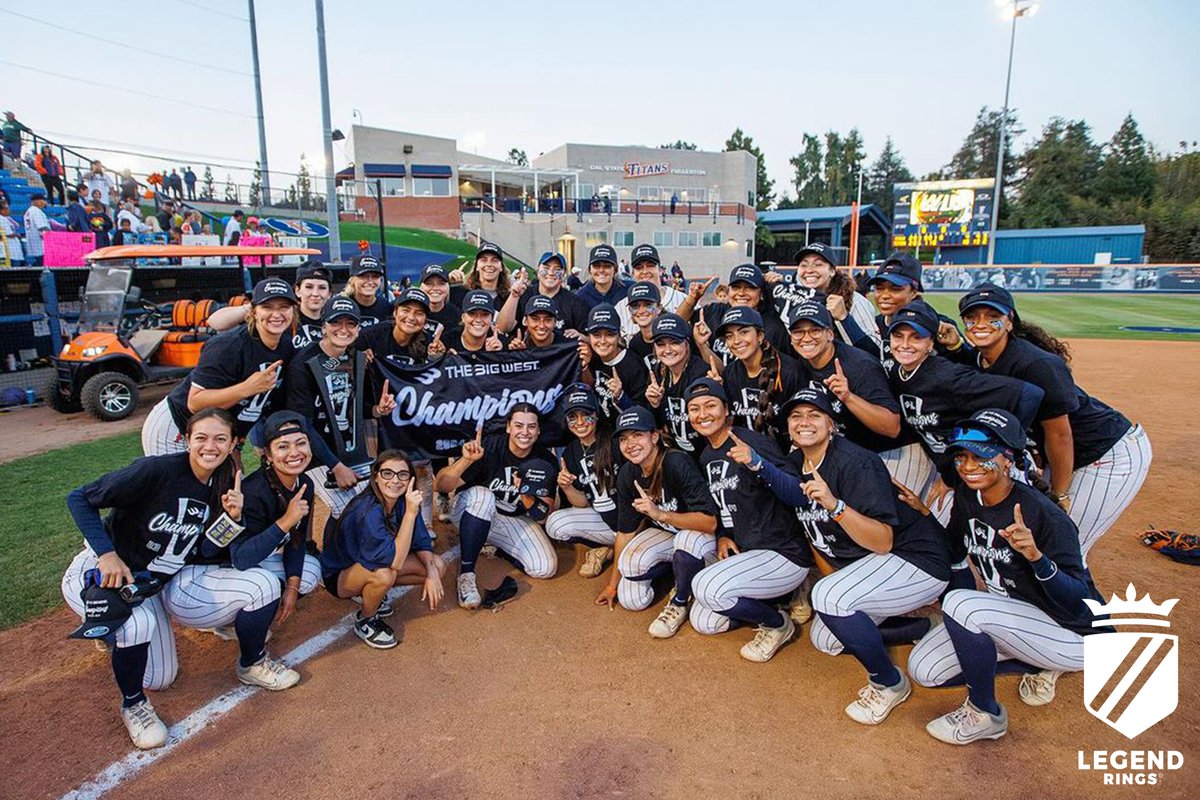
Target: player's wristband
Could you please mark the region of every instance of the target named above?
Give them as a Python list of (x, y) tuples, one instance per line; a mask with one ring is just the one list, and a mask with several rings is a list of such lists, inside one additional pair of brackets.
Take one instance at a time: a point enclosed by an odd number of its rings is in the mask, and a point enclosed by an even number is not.
[(761, 470), (764, 459), (757, 452), (752, 450), (751, 453), (751, 459), (748, 468), (755, 473)]
[(836, 504), (830, 515), (831, 519), (836, 522), (841, 520), (845, 515), (847, 508), (845, 501), (841, 499), (839, 499)]
[(233, 521), (229, 515), (223, 512), (205, 532), (206, 538), (215, 545), (222, 548), (226, 547), (244, 531), (245, 527)]
[(1043, 582), (1051, 580), (1057, 574), (1058, 570), (1056, 563), (1044, 554), (1038, 560), (1032, 563), (1033, 570), (1038, 580)]

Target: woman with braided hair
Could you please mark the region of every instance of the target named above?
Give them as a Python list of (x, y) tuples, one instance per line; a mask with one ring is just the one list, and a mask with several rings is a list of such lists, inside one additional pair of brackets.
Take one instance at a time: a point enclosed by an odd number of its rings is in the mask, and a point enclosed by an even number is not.
[(726, 314), (715, 335), (724, 341), (733, 358), (722, 371), (722, 382), (730, 402), (730, 415), (738, 425), (769, 436), (780, 442), (787, 442), (786, 425), (778, 425), (775, 418), (780, 404), (807, 384), (800, 366), (794, 358), (784, 354), (766, 340), (763, 330), (763, 318), (756, 310), (745, 307), (734, 307)]

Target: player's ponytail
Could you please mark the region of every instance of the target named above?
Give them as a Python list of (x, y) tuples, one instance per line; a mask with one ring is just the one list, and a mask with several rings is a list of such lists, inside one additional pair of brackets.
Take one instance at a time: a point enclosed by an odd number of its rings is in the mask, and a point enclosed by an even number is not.
[(762, 367), (757, 380), (757, 387), (760, 391), (757, 402), (759, 414), (756, 416), (754, 429), (760, 433), (765, 431), (771, 415), (772, 399), (777, 397), (782, 390), (781, 359), (777, 350), (764, 338), (762, 345)]
[(1029, 342), (1043, 350), (1059, 356), (1066, 362), (1070, 362), (1071, 358), (1069, 346), (1064, 342), (1058, 339), (1040, 326), (1020, 320), (1014, 320), (1012, 334)]
[(597, 415), (594, 452), (593, 457), (593, 469), (595, 473), (597, 482), (596, 486), (599, 493), (611, 494), (615, 486), (616, 461), (614, 453), (614, 423), (603, 415)]
[(842, 298), (848, 311), (854, 301), (854, 296), (856, 292), (856, 286), (853, 277), (847, 272), (834, 268), (833, 274), (826, 289), (826, 294), (830, 296), (837, 295)]

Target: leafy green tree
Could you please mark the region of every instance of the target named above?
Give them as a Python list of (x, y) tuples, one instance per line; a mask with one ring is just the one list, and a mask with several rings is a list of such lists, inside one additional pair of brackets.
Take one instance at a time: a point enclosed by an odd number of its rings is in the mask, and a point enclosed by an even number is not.
[[(994, 177), (1002, 112), (983, 106), (978, 113), (974, 125), (951, 160), (941, 171), (938, 177), (942, 179), (969, 179)], [(1017, 173), (1018, 166), (1014, 150), (1016, 140), (1025, 132), (1019, 122), (1015, 111), (1010, 108), (1006, 123), (1003, 193), (1000, 220), (1005, 221), (1011, 216), (1012, 182)]]
[(1096, 217), (1097, 209), (1091, 202), (1101, 161), (1101, 150), (1091, 139), (1089, 127), (1084, 120), (1066, 120), (1055, 116), (1046, 124), (1039, 140), (1026, 150), (1018, 159), (1020, 172), (1015, 186), (1018, 196), (1011, 219), (1018, 227), (1033, 228), (1088, 224)]
[(754, 143), (752, 137), (744, 133), (739, 126), (726, 141), (724, 149), (726, 152), (737, 151), (744, 151), (753, 155), (757, 160), (757, 167), (755, 201), (756, 210), (761, 211), (769, 209), (775, 198), (774, 189), (774, 182), (768, 175), (763, 153)]
[(658, 149), (670, 149), (696, 151), (698, 148), (695, 143), (688, 142), (678, 138), (675, 142), (660, 145)]
[(315, 199), (312, 193), (312, 181), (305, 155), (302, 153), (300, 159), (300, 164), (295, 185), (297, 198), (299, 204), (298, 208), (311, 210), (316, 207)]
[(802, 150), (796, 155), (789, 159), (794, 171), (793, 186), (796, 192), (795, 206), (800, 208), (824, 205), (827, 194), (824, 172), (824, 153), (821, 141), (815, 135), (804, 133), (802, 137)]
[(204, 172), (201, 187), (200, 199), (212, 202), (215, 198), (215, 182), (211, 167), (206, 165)]
[(225, 203), (239, 203), (240, 201), (236, 187), (232, 180), (231, 175), (227, 173), (227, 177), (224, 192)]
[(261, 166), (260, 162), (256, 161), (249, 190), (249, 204), (253, 207), (259, 207), (264, 204), (262, 198), (262, 179)]

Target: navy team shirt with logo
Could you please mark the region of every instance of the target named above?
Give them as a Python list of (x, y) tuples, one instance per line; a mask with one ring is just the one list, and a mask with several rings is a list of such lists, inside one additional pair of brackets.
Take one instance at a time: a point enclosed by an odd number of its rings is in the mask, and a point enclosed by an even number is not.
[[(711, 350), (721, 361), (724, 366), (736, 360), (729, 351), (722, 338), (716, 336), (715, 332), (722, 322), (725, 315), (732, 307), (729, 303), (715, 302), (696, 309), (690, 321), (693, 326), (699, 321), (704, 321), (710, 330), (714, 332), (708, 343)], [(773, 304), (767, 304), (767, 309), (762, 315), (764, 323), (764, 337), (779, 353), (792, 353), (790, 336), (786, 327), (775, 313)]]
[(780, 405), (807, 384), (803, 371), (797, 360), (777, 350), (780, 366), (776, 378), (765, 388), (760, 388), (761, 374), (751, 379), (748, 375), (745, 364), (736, 358), (730, 361), (723, 371), (722, 377), (725, 391), (729, 399), (730, 413), (737, 425), (756, 430), (766, 430), (762, 419), (764, 415), (761, 399), (765, 391), (769, 398), (766, 404), (767, 415), (770, 420), (770, 434), (781, 440), (786, 439), (786, 423), (777, 418), (777, 412)]
[[(132, 571), (148, 570), (162, 577), (170, 577), (188, 563), (213, 511), (209, 505), (211, 488), (194, 477), (187, 453), (139, 458), (125, 468), (109, 473), (77, 490), (93, 509), (112, 509), (103, 524), (114, 550)], [(85, 529), (84, 534), (95, 551), (98, 545)]]
[(698, 460), (707, 442), (692, 426), (688, 417), (684, 397), (687, 387), (696, 380), (705, 376), (709, 369), (702, 358), (693, 353), (679, 381), (667, 384), (669, 377), (657, 378), (664, 386), (663, 398), (658, 408), (651, 409), (657, 424), (670, 434), (670, 445)]
[[(1124, 415), (1088, 394), (1074, 382), (1069, 366), (1060, 356), (1046, 351), (1021, 338), (1010, 336), (1004, 349), (994, 364), (982, 369), (988, 373), (1020, 379), (1037, 386), (1046, 392), (1035, 419), (1039, 422), (1067, 415), (1071, 428), (1074, 450), (1074, 464), (1077, 469), (1101, 459), (1133, 425)], [(1041, 452), (1045, 452), (1045, 432), (1039, 424), (1031, 430)]]
[[(353, 443), (347, 440), (354, 435), (351, 426), (353, 404), (357, 401), (350, 360), (354, 350), (349, 350), (339, 358), (327, 356), (318, 340), (296, 353), (288, 367), (286, 382), (286, 407), (313, 421), (317, 432), (335, 454)], [(324, 381), (333, 409), (326, 408), (318, 380)], [(319, 379), (309, 362), (316, 358), (321, 374)], [(340, 448), (335, 437), (335, 431), (343, 440)]]
[(429, 341), (433, 341), (438, 332), (439, 325), (442, 330), (441, 342), (445, 343), (448, 336), (460, 329), (462, 312), (456, 304), (446, 301), (440, 311), (428, 311), (424, 328), (425, 337)]
[(507, 433), (486, 436), (483, 441), (484, 456), (465, 470), (461, 477), (465, 488), (480, 486), (492, 492), (495, 497), (497, 511), (507, 516), (519, 516), (525, 513), (525, 508), (519, 502), (519, 484), (516, 475), (529, 460), (540, 459), (552, 466), (547, 484), (556, 485), (558, 471), (557, 467), (558, 461), (546, 448), (535, 444), (528, 456), (520, 457), (513, 453), (509, 446), (509, 437)]
[(612, 530), (616, 530), (617, 521), (616, 490), (615, 484), (606, 490), (601, 488), (594, 464), (596, 443), (586, 447), (577, 439), (572, 439), (564, 449), (563, 460), (568, 471), (577, 477), (573, 484), (574, 488), (585, 494), (592, 509), (599, 513), (606, 525)]
[[(720, 448), (707, 445), (700, 458), (700, 466), (704, 470), (710, 493), (718, 509), (719, 535), (732, 539), (741, 551), (766, 550), (777, 552), (802, 567), (812, 567), (814, 562), (806, 539), (791, 508), (784, 504), (755, 472), (731, 459), (728, 455), (735, 443), (729, 436)], [(794, 472), (772, 438), (735, 425), (731, 431), (761, 456), (785, 472)]]
[(358, 305), (360, 316), (360, 328), (369, 328), (392, 319), (392, 305), (388, 300), (377, 296), (374, 302), (368, 305), (364, 305), (358, 301), (356, 296), (350, 298)]
[(659, 360), (655, 354), (653, 341), (646, 341), (639, 330), (630, 336), (626, 348), (630, 355), (641, 361), (649, 371), (657, 370), (659, 366)]
[[(661, 465), (662, 476), (660, 496), (651, 498), (659, 509), (673, 513), (701, 513), (718, 516), (708, 484), (696, 462), (681, 452), (667, 449)], [(652, 482), (651, 478), (645, 475), (639, 465), (627, 462), (618, 471), (617, 486), (618, 518), (616, 532), (631, 535), (647, 528), (653, 528), (676, 533), (679, 529), (667, 523), (653, 521), (636, 510), (632, 501), (641, 497), (635, 485), (639, 485), (649, 496)]]
[[(1080, 555), (1078, 530), (1070, 517), (1041, 491), (1020, 482), (1014, 482), (1010, 494), (994, 506), (983, 505), (977, 492), (958, 485), (947, 529), (952, 547), (952, 559), (960, 560), (964, 548), (990, 593), (1025, 601), (1039, 608), (1064, 627), (1082, 635), (1104, 630), (1090, 627), (1094, 616), (1082, 601), (1083, 597), (1102, 600)], [(1075, 583), (1080, 596), (1067, 607), (1055, 600), (1035, 573), (1031, 562), (1009, 545), (999, 531), (1015, 523), (1014, 506), (1021, 505), (1022, 518), (1032, 533), (1038, 549)]]
[[(555, 323), (555, 327), (557, 331), (571, 330), (582, 333), (586, 327), (590, 306), (572, 292), (561, 288), (556, 294), (550, 296), (558, 306), (558, 316)], [(519, 299), (515, 316), (516, 324), (514, 331), (524, 327), (525, 311), (524, 307), (526, 298), (532, 296), (529, 289), (526, 294)], [(535, 285), (530, 289), (536, 289)]]
[[(899, 413), (901, 409), (889, 386), (888, 377), (878, 360), (861, 350), (839, 341), (834, 341), (834, 355), (824, 367), (818, 368), (807, 362), (802, 361), (810, 387), (826, 390), (824, 380), (836, 374), (835, 360), (840, 363), (852, 393), (869, 403)], [(899, 447), (903, 442), (874, 432), (849, 410), (841, 400), (829, 392), (834, 418), (840, 431), (851, 442), (878, 453)], [(781, 426), (787, 423), (781, 420)]]
[[(626, 349), (622, 349), (614, 361), (606, 362), (597, 357), (593, 356), (590, 367), (595, 380), (594, 388), (599, 401), (601, 415), (611, 422), (615, 422), (622, 410), (636, 404), (646, 405), (645, 398), (645, 391), (648, 385), (648, 374), (645, 364), (634, 356)], [(607, 382), (615, 374), (619, 376), (622, 386), (622, 396), (615, 401)]]
[(295, 350), (299, 350), (314, 342), (319, 341), (323, 336), (323, 323), (321, 319), (309, 317), (302, 312), (298, 311), (296, 332), (293, 336), (293, 346)]
[(1032, 420), (1032, 411), (1043, 395), (1041, 390), (1020, 380), (983, 373), (965, 365), (953, 363), (941, 357), (931, 356), (921, 363), (914, 373), (902, 378), (898, 364), (889, 375), (889, 382), (893, 393), (899, 401), (904, 424), (915, 432), (946, 483), (950, 485), (955, 478), (953, 460), (947, 452), (947, 444), (956, 422), (968, 417), (985, 408), (1000, 408), (1011, 412), (1026, 424)]
[(275, 398), (276, 390), (281, 386), (286, 368), (294, 352), (292, 337), (287, 335), (282, 336), (275, 350), (268, 349), (260, 339), (251, 335), (248, 325), (240, 325), (234, 329), (221, 333), (204, 344), (196, 367), (168, 394), (168, 405), (177, 428), (183, 432), (191, 415), (187, 405), (187, 398), (192, 386), (205, 389), (224, 389), (238, 384), (277, 361), (283, 361), (275, 387), (267, 391), (239, 401), (229, 409), (236, 419), (235, 435), (245, 437), (258, 420), (276, 409), (272, 402), (281, 403), (283, 398)]

